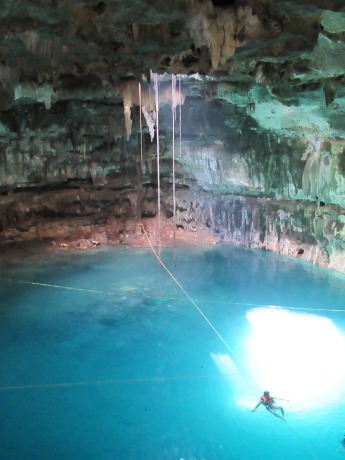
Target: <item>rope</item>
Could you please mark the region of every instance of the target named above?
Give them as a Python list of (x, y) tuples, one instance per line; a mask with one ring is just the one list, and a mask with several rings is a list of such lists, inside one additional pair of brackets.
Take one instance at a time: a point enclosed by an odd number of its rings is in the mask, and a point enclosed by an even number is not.
[[(237, 356), (223, 337), (197, 305), (193, 299), (189, 295), (173, 274), (170, 271), (163, 262), (155, 250), (142, 223), (138, 224), (142, 229), (147, 241), (159, 263), (165, 270), (178, 286), (200, 314), (216, 334), (226, 347), (236, 360), (239, 362), (239, 360)], [(286, 423), (289, 428), (296, 436), (302, 443), (305, 449), (314, 459), (318, 460), (318, 458), (308, 446), (296, 432)], [(260, 390), (259, 386), (253, 377), (250, 373), (245, 373)]]
[(174, 252), (174, 268), (176, 265), (175, 257), (176, 235), (176, 191), (175, 168), (175, 128), (176, 106), (175, 98), (176, 94), (176, 77), (173, 73), (171, 82), (172, 86), (171, 90), (172, 94), (172, 106), (171, 104), (172, 112), (172, 163), (173, 197), (173, 230)]
[(179, 109), (179, 151), (180, 159), (182, 156), (182, 128), (181, 130), (182, 124), (182, 104), (181, 85), (181, 75), (179, 75), (179, 96), (180, 100)]
[(161, 234), (160, 236), (161, 226), (161, 201), (160, 192), (161, 194), (160, 187), (160, 154), (159, 131), (159, 92), (158, 75), (153, 73), (154, 82), (155, 96), (156, 118), (156, 138), (157, 160), (157, 203), (158, 211), (157, 209), (158, 215), (158, 246), (160, 247), (161, 243), (160, 240)]
[[(260, 389), (258, 384), (250, 373), (229, 373), (227, 374), (204, 376), (184, 376), (162, 377), (157, 377), (130, 379), (121, 379), (101, 381), (78, 382), (54, 384), (22, 385), (18, 386), (8, 386), (0, 387), (0, 391), (9, 391), (30, 389), (45, 388), (72, 387), (79, 386), (106, 385), (120, 383), (160, 382), (169, 381), (200, 379), (229, 376), (248, 376), (256, 386)], [(138, 224), (141, 228), (153, 253), (160, 264), (182, 291), (198, 312), (212, 329), (236, 360), (239, 361), (237, 356), (223, 337), (190, 296), (176, 278), (165, 265), (155, 250), (142, 223)], [(77, 288), (55, 285), (44, 283), (32, 282), (20, 280), (15, 280), (8, 278), (7, 281), (55, 288), (104, 294), (113, 295), (118, 295), (114, 292), (107, 292), (96, 290)], [(299, 434), (284, 420), (287, 426), (296, 437), (300, 441), (304, 448), (315, 460), (319, 460), (312, 450)], [(255, 306), (268, 306), (266, 305), (260, 305), (230, 302), (219, 302), (238, 305)], [(344, 312), (344, 310), (307, 309), (307, 310), (328, 311)], [(281, 307), (273, 306), (273, 308), (280, 308), (303, 309), (298, 307)], [(213, 301), (205, 301), (199, 300), (199, 302), (215, 302)], [(181, 300), (183, 299), (167, 298), (174, 300)]]
[(292, 428), (285, 420), (285, 422), (287, 426), (300, 442), (303, 446), (307, 453), (308, 452), (311, 456), (311, 457), (315, 459), (315, 460), (319, 460), (319, 458), (308, 445), (303, 439), (297, 432), (297, 431)]
[(248, 374), (234, 373), (229, 373), (225, 374), (198, 375), (176, 376), (168, 376), (140, 378), (122, 379), (116, 379), (100, 381), (72, 382), (45, 384), (20, 385), (14, 386), (6, 386), (0, 387), (0, 391), (8, 391), (32, 389), (50, 388), (69, 387), (82, 386), (105, 385), (118, 384), (135, 383), (156, 382), (177, 381), (183, 380), (214, 379), (219, 379), (230, 376), (245, 376)]
[(139, 98), (139, 112), (140, 136), (140, 152), (141, 164), (143, 161), (143, 140), (142, 121), (142, 95), (141, 84), (140, 80), (138, 84)]
[[(213, 303), (229, 305), (247, 306), (252, 307), (262, 307), (274, 309), (302, 310), (309, 311), (315, 311), (336, 312), (345, 313), (345, 309), (318, 308), (314, 307), (308, 307), (286, 306), (279, 305), (263, 304), (257, 304), (240, 302), (224, 301), (219, 301), (200, 299), (193, 299), (197, 302), (208, 303)], [(182, 298), (166, 297), (159, 297), (160, 299), (179, 300), (183, 300)]]
[[(224, 301), (219, 301), (200, 299), (194, 299), (195, 302), (202, 303), (214, 303), (228, 305), (232, 305), (254, 307), (261, 307), (275, 309), (281, 309), (306, 311), (310, 312), (315, 311), (330, 312), (341, 313), (345, 313), (345, 309), (318, 308), (312, 307), (304, 307), (288, 306), (264, 304), (242, 303), (238, 302)], [(48, 287), (67, 290), (87, 292), (105, 295), (118, 295), (118, 292), (95, 290), (65, 286), (50, 284), (46, 283), (34, 282), (22, 280), (18, 280), (9, 278), (5, 278), (6, 281), (10, 282)], [(155, 299), (161, 299), (175, 301), (180, 301), (184, 299), (175, 297), (155, 297)]]
[(97, 290), (85, 289), (81, 288), (77, 288), (65, 286), (56, 285), (44, 283), (34, 282), (22, 280), (17, 280), (9, 278), (5, 279), (7, 281), (24, 284), (35, 285), (46, 287), (50, 287), (60, 289), (70, 290), (77, 291), (87, 292), (100, 294), (117, 295), (115, 292), (108, 292)]
[(211, 322), (201, 310), (179, 282), (176, 278), (170, 271), (163, 262), (157, 253), (153, 246), (143, 225), (144, 224), (137, 224), (141, 227), (144, 234), (150, 247), (153, 252), (159, 263), (165, 270), (178, 286), (182, 291), (198, 312), (204, 319), (216, 334), (230, 352), (236, 359), (238, 359), (235, 353), (226, 341), (219, 332), (213, 325)]

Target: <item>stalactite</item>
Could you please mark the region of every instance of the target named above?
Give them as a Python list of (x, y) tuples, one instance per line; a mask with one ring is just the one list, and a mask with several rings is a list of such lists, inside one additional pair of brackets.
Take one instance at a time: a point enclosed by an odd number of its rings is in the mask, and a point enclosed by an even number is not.
[(142, 113), (143, 113), (149, 130), (151, 141), (152, 142), (154, 138), (154, 132), (156, 120), (156, 114), (154, 110), (148, 111), (147, 109), (144, 105), (142, 108)]
[(305, 196), (310, 196), (314, 197), (318, 196), (319, 192), (319, 174), (321, 159), (321, 144), (319, 136), (314, 136), (316, 137), (312, 140), (306, 153), (307, 158), (303, 173), (302, 180), (302, 186)]
[(132, 29), (133, 37), (135, 41), (140, 41), (140, 32), (141, 34), (140, 24), (138, 24), (134, 23), (133, 25), (132, 23)]
[[(134, 105), (140, 106), (140, 119), (143, 113), (151, 138), (152, 142), (154, 138), (156, 121), (156, 113), (155, 102), (151, 96), (151, 89), (148, 84), (146, 87), (139, 83), (139, 91), (138, 86), (133, 80), (123, 84), (121, 89), (123, 97), (123, 101), (125, 124), (127, 136), (127, 140), (130, 137), (132, 128), (131, 110)], [(168, 102), (170, 99), (170, 91), (169, 96), (166, 94), (161, 94), (160, 99)], [(182, 95), (179, 95), (178, 101), (176, 95), (176, 103), (183, 103)]]
[(152, 142), (154, 138), (155, 125), (156, 121), (156, 113), (154, 109), (154, 101), (152, 101), (151, 90), (150, 84), (146, 89), (146, 91), (142, 93), (143, 100), (142, 105), (142, 112), (144, 115), (146, 122), (147, 126), (149, 130), (151, 141)]
[(131, 134), (132, 124), (131, 116), (132, 98), (131, 87), (127, 84), (124, 88), (123, 93), (123, 97), (124, 113), (126, 130), (127, 136), (127, 140), (128, 140)]

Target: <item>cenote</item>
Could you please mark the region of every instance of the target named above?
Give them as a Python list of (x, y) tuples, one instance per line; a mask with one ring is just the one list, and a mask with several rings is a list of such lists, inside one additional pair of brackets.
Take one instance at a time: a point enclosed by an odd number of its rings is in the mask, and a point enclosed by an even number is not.
[[(1, 392), (1, 426), (0, 459), (51, 459), (219, 460), (336, 459), (345, 457), (340, 444), (344, 436), (345, 384), (344, 350), (345, 342), (344, 276), (270, 253), (221, 245), (161, 250), (162, 260), (188, 294), (190, 300), (159, 263), (150, 249), (122, 247), (97, 248), (86, 252), (56, 252), (22, 258), (21, 263), (7, 262), (1, 269)], [(252, 413), (264, 389), (283, 400), (286, 422), (275, 417), (262, 406)]]

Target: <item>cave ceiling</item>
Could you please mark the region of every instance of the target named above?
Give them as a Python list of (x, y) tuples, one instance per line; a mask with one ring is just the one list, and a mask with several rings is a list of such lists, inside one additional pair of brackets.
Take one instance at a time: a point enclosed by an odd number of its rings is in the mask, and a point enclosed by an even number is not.
[[(0, 131), (3, 138), (11, 132), (7, 115), (14, 108), (22, 112), (32, 104), (41, 103), (49, 110), (58, 103), (77, 100), (96, 101), (101, 100), (121, 106), (128, 81), (149, 81), (151, 70), (161, 75), (179, 74), (191, 84), (185, 86), (185, 95), (196, 98), (202, 95), (230, 108), (231, 117), (236, 117), (235, 108), (253, 120), (253, 129), (269, 130), (280, 136), (307, 136), (319, 134), (326, 137), (345, 138), (344, 119), (345, 107), (344, 69), (345, 55), (345, 7), (342, 1), (221, 0), (177, 0), (166, 2), (155, 0), (107, 0), (103, 1), (51, 0), (2, 0), (0, 11), (0, 98), (1, 120)], [(236, 126), (236, 121), (228, 120), (227, 124)]]

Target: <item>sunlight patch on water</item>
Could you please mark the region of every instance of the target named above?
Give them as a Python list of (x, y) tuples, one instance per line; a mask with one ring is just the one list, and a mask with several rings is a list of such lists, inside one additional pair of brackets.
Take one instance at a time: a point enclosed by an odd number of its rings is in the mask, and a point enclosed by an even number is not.
[(343, 356), (345, 348), (345, 337), (330, 319), (318, 315), (291, 312), (275, 307), (253, 309), (247, 312), (246, 316), (253, 330), (245, 343), (245, 357), (247, 368), (257, 383), (261, 386), (263, 391), (268, 390), (275, 396), (284, 398), (289, 400), (289, 410), (297, 411), (324, 407), (339, 400), (345, 390), (345, 367), (343, 363)]
[(221, 373), (227, 380), (229, 384), (229, 406), (231, 406), (235, 403), (242, 409), (252, 409), (254, 406), (255, 399), (249, 397), (244, 395), (245, 391), (252, 387), (251, 377), (246, 373), (241, 372), (241, 371), (230, 356), (226, 354), (216, 353), (211, 353), (210, 355)]
[(229, 355), (225, 354), (217, 353), (212, 353), (210, 354), (212, 358), (221, 372), (231, 378), (233, 374), (237, 374), (238, 370), (232, 359), (231, 359)]

